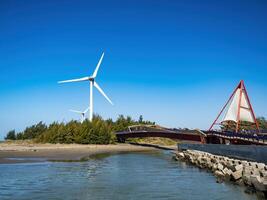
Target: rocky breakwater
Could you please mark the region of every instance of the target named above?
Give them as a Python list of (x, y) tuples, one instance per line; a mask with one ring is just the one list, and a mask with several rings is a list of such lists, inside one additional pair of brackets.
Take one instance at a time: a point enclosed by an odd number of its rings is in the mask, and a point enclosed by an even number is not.
[(263, 163), (252, 162), (244, 160), (240, 160), (227, 157), (223, 156), (215, 155), (208, 153), (200, 151), (192, 150), (188, 150), (181, 152), (176, 152), (175, 159), (184, 161), (190, 163), (199, 167), (200, 168), (207, 169), (214, 173), (217, 178), (217, 182), (227, 181), (235, 183), (242, 186), (246, 186), (246, 192), (256, 192), (261, 194), (267, 197), (267, 166)]

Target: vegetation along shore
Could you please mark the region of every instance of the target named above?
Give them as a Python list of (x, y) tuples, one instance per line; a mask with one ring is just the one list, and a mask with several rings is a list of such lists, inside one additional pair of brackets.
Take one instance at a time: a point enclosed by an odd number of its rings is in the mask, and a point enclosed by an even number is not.
[(40, 122), (29, 127), (26, 127), (24, 131), (16, 133), (14, 129), (8, 132), (5, 139), (8, 140), (25, 140), (27, 139), (34, 140), (34, 142), (45, 143), (63, 143), (70, 144), (74, 143), (81, 144), (113, 144), (117, 141), (114, 133), (117, 131), (124, 130), (130, 125), (143, 124), (155, 124), (155, 122), (148, 121), (144, 121), (142, 115), (140, 116), (138, 120), (134, 120), (129, 116), (118, 115), (120, 116), (114, 121), (110, 119), (105, 120), (99, 116), (94, 116), (93, 121), (86, 120), (81, 123), (73, 120), (67, 123), (59, 122), (54, 122), (49, 125), (44, 124), (46, 123)]

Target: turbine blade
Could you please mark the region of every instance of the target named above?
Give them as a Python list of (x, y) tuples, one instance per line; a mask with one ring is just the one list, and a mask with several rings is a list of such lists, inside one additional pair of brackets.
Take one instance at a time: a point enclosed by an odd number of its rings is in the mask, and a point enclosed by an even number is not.
[(94, 80), (94, 83), (93, 81), (94, 85), (105, 98), (113, 105), (112, 101), (111, 101), (100, 87)]
[(83, 114), (87, 113), (90, 108), (90, 106), (85, 110), (84, 111), (83, 113), (85, 113)]
[(79, 111), (70, 109), (70, 110), (68, 111), (77, 113), (81, 114), (83, 112)]
[(89, 80), (89, 77), (85, 77), (81, 78), (68, 80), (60, 81), (57, 83), (62, 83), (75, 82), (85, 81)]
[(103, 52), (99, 61), (92, 76), (90, 77), (95, 78), (97, 76), (98, 70), (101, 64), (102, 60), (104, 56), (104, 52)]

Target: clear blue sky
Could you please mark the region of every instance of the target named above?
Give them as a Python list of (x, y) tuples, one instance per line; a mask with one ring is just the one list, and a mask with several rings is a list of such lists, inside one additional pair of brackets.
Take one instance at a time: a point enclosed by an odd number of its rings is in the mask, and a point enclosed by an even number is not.
[(135, 118), (142, 114), (144, 118), (155, 121), (161, 125), (171, 127), (208, 128), (214, 118), (240, 79), (244, 79), (257, 116), (267, 116), (267, 20), (267, 1), (261, 0), (248, 1), (244, 0), (226, 1), (192, 1), (188, 0), (180, 1), (153, 0), (119, 1), (83, 1), (79, 0), (67, 1), (21, 1), (1, 0), (0, 5), (0, 127), (0, 140), (11, 129), (21, 130), (27, 126), (42, 120), (47, 123), (54, 121), (66, 121), (80, 117), (71, 112), (67, 109), (84, 109), (89, 103), (89, 88), (87, 82), (58, 85), (57, 80), (82, 77), (92, 73), (102, 52), (106, 53), (97, 78), (99, 84), (116, 105), (112, 106), (95, 90), (95, 112), (106, 118), (111, 117), (115, 119), (118, 114), (130, 115)]

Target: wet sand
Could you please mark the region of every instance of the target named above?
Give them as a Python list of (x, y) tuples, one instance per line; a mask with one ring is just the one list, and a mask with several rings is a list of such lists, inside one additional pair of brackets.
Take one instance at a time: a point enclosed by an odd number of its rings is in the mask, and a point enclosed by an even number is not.
[(77, 161), (88, 158), (90, 156), (98, 154), (107, 153), (120, 153), (127, 152), (150, 151), (155, 151), (156, 148), (139, 146), (127, 144), (105, 145), (91, 145), (69, 144), (36, 144), (32, 143), (28, 144), (27, 143), (23, 144), (11, 143), (0, 143), (0, 164), (22, 163), (29, 162), (52, 161)]

